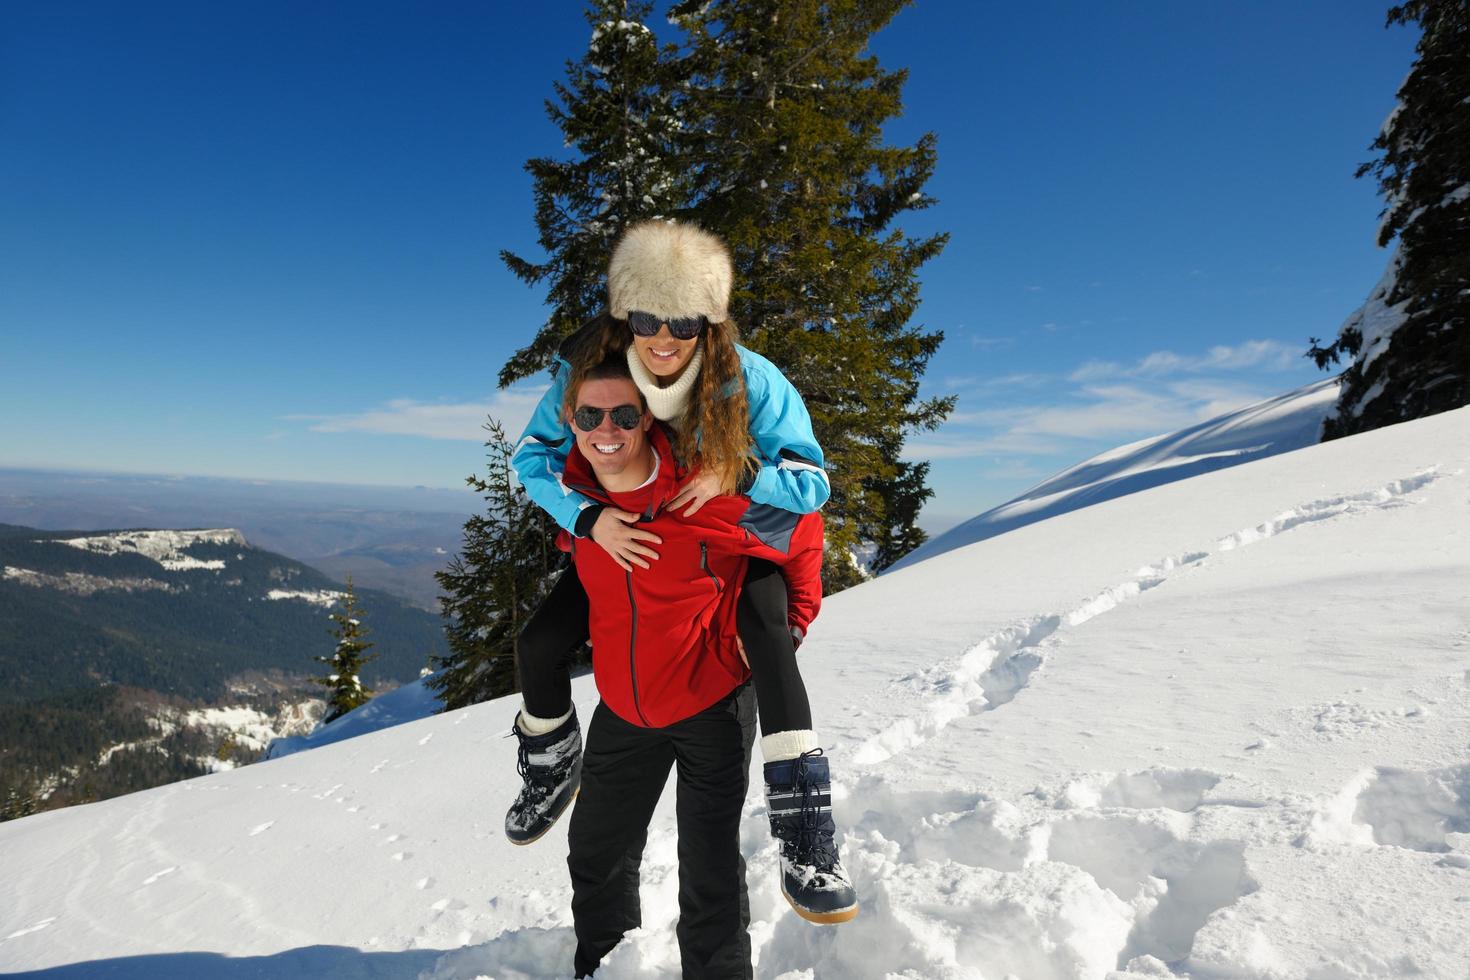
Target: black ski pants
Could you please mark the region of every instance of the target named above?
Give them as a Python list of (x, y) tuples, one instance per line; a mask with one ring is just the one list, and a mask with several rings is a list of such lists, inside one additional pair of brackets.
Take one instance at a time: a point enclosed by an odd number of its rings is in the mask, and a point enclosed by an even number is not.
[(739, 848), (739, 829), (746, 792), (755, 727), (755, 697), (748, 681), (711, 707), (687, 719), (659, 729), (629, 724), (599, 702), (588, 727), (580, 793), (570, 818), (568, 863), (573, 887), (572, 907), (577, 945), (574, 964), (577, 978), (591, 974), (627, 931), (641, 926), (640, 865), (651, 817), (672, 767), (676, 768), (676, 807), (680, 915), (676, 930), (684, 978), (749, 978), (753, 975), (744, 859)]
[[(812, 729), (812, 718), (807, 692), (798, 667), (794, 643), (788, 625), (788, 598), (785, 580), (778, 566), (766, 560), (751, 559), (737, 606), (737, 628), (753, 675), (762, 733)], [(523, 700), (530, 715), (545, 719), (558, 718), (571, 708), (570, 665), (588, 638), (589, 601), (573, 566), (565, 571), (519, 635), (516, 648)], [(690, 569), (690, 575), (701, 576), (699, 569)]]

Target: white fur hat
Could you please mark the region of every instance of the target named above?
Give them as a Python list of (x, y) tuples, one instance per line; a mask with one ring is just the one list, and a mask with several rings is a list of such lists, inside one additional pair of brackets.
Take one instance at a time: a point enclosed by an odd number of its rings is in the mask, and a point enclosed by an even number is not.
[(728, 303), (733, 280), (733, 268), (729, 252), (719, 238), (691, 224), (649, 220), (629, 227), (613, 250), (607, 274), (610, 315), (624, 320), (630, 311), (640, 311), (667, 318), (703, 315), (715, 323), (728, 319)]

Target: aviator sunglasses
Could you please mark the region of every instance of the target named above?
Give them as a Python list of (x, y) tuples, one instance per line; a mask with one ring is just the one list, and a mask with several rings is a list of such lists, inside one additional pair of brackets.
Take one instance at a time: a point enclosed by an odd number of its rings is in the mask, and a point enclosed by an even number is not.
[(574, 410), (573, 419), (577, 427), (584, 432), (592, 432), (601, 425), (604, 415), (610, 415), (614, 424), (624, 430), (632, 430), (640, 424), (643, 414), (638, 407), (630, 404), (625, 404), (610, 409), (606, 409), (590, 406), (583, 406)]
[(679, 340), (686, 341), (694, 339), (700, 335), (708, 325), (708, 319), (703, 316), (676, 318), (661, 318), (650, 313), (639, 311), (629, 311), (627, 319), (633, 334), (643, 337), (654, 337), (659, 331), (661, 326), (666, 323), (672, 336)]

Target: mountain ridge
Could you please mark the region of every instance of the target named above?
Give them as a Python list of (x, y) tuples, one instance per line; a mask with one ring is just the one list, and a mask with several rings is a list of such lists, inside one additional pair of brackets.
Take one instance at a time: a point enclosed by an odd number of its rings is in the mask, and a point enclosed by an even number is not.
[[(0, 533), (0, 803), (14, 793), (25, 807), (98, 799), (249, 761), (265, 748), (265, 742), (206, 713), (232, 707), (255, 713), (250, 724), (280, 734), (300, 734), (300, 707), (318, 693), (310, 679), (322, 669), (313, 657), (332, 653), (329, 614), (343, 587), (310, 566), (254, 546), (235, 528), (53, 531), (3, 523)], [(441, 618), (378, 590), (359, 590), (376, 659), (362, 673), (368, 687), (391, 687), (417, 678), (430, 656), (446, 651)]]

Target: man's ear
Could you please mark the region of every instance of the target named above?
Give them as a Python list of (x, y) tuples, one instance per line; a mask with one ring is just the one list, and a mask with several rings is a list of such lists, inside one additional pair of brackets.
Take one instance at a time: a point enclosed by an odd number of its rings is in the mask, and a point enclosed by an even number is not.
[(654, 420), (654, 417), (651, 410), (646, 409), (643, 413), (641, 427), (645, 433), (650, 430)]

